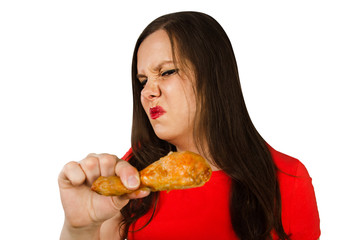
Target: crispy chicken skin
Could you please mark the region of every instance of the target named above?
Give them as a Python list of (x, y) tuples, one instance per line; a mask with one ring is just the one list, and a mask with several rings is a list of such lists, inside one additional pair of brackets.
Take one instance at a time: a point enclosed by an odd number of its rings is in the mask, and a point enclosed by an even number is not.
[[(140, 173), (140, 188), (147, 188), (153, 191), (168, 191), (176, 189), (182, 189), (198, 187), (202, 186), (210, 179), (212, 171), (211, 168), (204, 158), (197, 154), (187, 151), (182, 152), (171, 152), (166, 156), (161, 158), (144, 169)], [(104, 177), (100, 176), (93, 184), (91, 189), (99, 194), (109, 196), (118, 196), (132, 192), (125, 187), (118, 176)]]
[(112, 176), (106, 177), (100, 176), (92, 185), (91, 190), (92, 190), (102, 195), (109, 196), (119, 196), (127, 193), (131, 193), (133, 191), (128, 189), (122, 184), (122, 183), (119, 177), (117, 176)]

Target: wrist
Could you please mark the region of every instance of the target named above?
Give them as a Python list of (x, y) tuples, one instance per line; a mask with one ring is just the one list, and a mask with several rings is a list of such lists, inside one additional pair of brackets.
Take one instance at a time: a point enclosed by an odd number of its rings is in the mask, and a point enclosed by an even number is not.
[(61, 233), (60, 240), (87, 240), (99, 240), (100, 238), (100, 230), (101, 224), (91, 225), (93, 226), (80, 227), (76, 227), (72, 226), (65, 221), (63, 228)]

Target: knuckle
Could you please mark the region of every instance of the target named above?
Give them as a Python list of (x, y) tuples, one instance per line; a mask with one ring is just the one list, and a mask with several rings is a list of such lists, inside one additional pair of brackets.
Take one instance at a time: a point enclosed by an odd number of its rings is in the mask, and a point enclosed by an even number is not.
[(130, 175), (137, 174), (137, 169), (127, 162), (123, 160), (121, 160), (117, 163), (116, 168), (116, 173), (121, 176), (122, 175)]
[(104, 155), (101, 155), (99, 159), (102, 165), (107, 166), (114, 166), (116, 164), (117, 158), (115, 155), (106, 154), (102, 154)]
[(64, 165), (62, 172), (60, 173), (58, 178), (59, 184), (64, 184), (68, 185), (69, 183), (72, 185), (77, 185), (82, 183), (84, 178), (84, 174), (83, 173), (81, 170), (79, 163), (74, 161), (71, 161)]
[(87, 157), (83, 162), (84, 166), (88, 169), (92, 169), (96, 167), (98, 164), (98, 159), (97, 157), (89, 156), (91, 157)]
[(74, 161), (73, 161), (66, 163), (63, 168), (63, 171), (66, 172), (70, 171), (77, 167), (78, 165), (78, 163)]

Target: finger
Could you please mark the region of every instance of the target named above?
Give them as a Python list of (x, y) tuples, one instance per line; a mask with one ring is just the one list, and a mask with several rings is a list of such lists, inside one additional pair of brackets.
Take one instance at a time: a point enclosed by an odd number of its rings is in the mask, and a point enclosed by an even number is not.
[(99, 160), (97, 156), (89, 154), (86, 158), (80, 161), (80, 166), (84, 172), (86, 176), (86, 180), (89, 185), (93, 183), (100, 175), (100, 171)]
[(112, 196), (112, 202), (114, 206), (115, 209), (119, 210), (123, 208), (129, 201), (131, 199), (143, 198), (149, 195), (152, 192), (147, 188), (141, 188), (132, 193), (120, 196)]
[(61, 185), (61, 187), (78, 186), (84, 183), (86, 179), (85, 173), (84, 173), (79, 164), (79, 163), (73, 161), (68, 163), (63, 167), (63, 168), (59, 175), (59, 185)]
[(119, 160), (116, 165), (115, 170), (116, 176), (117, 174), (120, 178), (125, 187), (131, 190), (134, 190), (138, 188), (140, 184), (140, 181), (139, 174), (136, 168), (132, 166), (127, 162), (123, 160)]
[(150, 189), (146, 188), (141, 188), (139, 189), (134, 192), (127, 194), (127, 196), (130, 200), (131, 199), (143, 198), (147, 196), (151, 193)]
[(98, 156), (100, 168), (100, 172), (101, 176), (105, 176), (106, 177), (115, 175), (115, 167), (118, 160), (119, 162), (119, 160), (115, 155), (107, 154), (100, 154), (96, 155)]

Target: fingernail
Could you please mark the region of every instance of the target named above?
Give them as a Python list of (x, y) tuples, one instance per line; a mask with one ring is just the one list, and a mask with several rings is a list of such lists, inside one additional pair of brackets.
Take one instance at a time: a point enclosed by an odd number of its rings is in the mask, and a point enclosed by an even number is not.
[(139, 183), (139, 178), (136, 176), (133, 175), (131, 176), (127, 179), (127, 187), (130, 188), (134, 188), (138, 187)]

